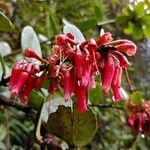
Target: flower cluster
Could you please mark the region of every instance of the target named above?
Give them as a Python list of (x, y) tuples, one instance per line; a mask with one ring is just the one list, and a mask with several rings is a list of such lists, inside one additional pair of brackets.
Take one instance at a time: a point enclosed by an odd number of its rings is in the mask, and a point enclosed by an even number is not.
[[(121, 80), (122, 70), (128, 67), (129, 63), (125, 54), (129, 56), (135, 55), (136, 51), (136, 45), (132, 42), (124, 39), (122, 40), (113, 40), (110, 33), (106, 33), (100, 37), (96, 42), (94, 39), (88, 39), (81, 43), (79, 43), (74, 40), (74, 36), (70, 33), (69, 33), (65, 35), (60, 35), (56, 36), (55, 41), (56, 44), (53, 46), (51, 55), (49, 56), (47, 60), (41, 58), (30, 49), (28, 47), (25, 51), (24, 55), (27, 57), (34, 58), (40, 61), (46, 66), (49, 66), (45, 70), (46, 74), (50, 77), (50, 83), (48, 91), (51, 94), (58, 90), (60, 88), (62, 88), (64, 92), (64, 99), (69, 101), (74, 94), (77, 98), (78, 104), (78, 109), (80, 112), (84, 112), (88, 110), (88, 89), (96, 87), (95, 80), (95, 75), (101, 75), (102, 89), (104, 94), (108, 94), (111, 88), (114, 96), (114, 101), (118, 101), (124, 98), (121, 92)], [(13, 70), (19, 65), (19, 71), (22, 73), (28, 73), (29, 78), (19, 84), (21, 76), (18, 76), (18, 82), (14, 84), (12, 81), (15, 76), (12, 70), (12, 76), (10, 82), (10, 86), (11, 94), (14, 95), (14, 91), (12, 86), (17, 86), (23, 83), (17, 92), (17, 94), (24, 91), (25, 87), (31, 86), (30, 90), (31, 89), (36, 88), (30, 84), (32, 83), (26, 84), (30, 78), (35, 78), (37, 72), (39, 72), (39, 68), (36, 72), (32, 73), (32, 69), (28, 72), (25, 65), (21, 66), (19, 62), (14, 66)], [(26, 66), (30, 66), (30, 62), (29, 64)]]
[(128, 124), (131, 129), (133, 133), (138, 134), (136, 133), (141, 133), (145, 135), (150, 137), (150, 102), (148, 101), (140, 105), (134, 105), (136, 104), (132, 105), (134, 104), (131, 105), (131, 103), (129, 107), (131, 111), (129, 118), (128, 116)]
[(28, 63), (27, 61), (23, 60), (24, 61), (20, 61), (15, 64), (12, 70), (12, 74), (10, 78), (9, 85), (9, 90), (11, 91), (11, 95), (14, 96), (19, 96), (17, 95), (21, 94), (21, 102), (26, 104), (28, 100), (30, 94), (33, 88), (39, 90), (41, 88), (43, 80), (44, 80), (46, 74), (44, 71), (40, 77), (36, 76), (36, 72), (37, 74), (40, 70), (40, 69), (39, 65), (32, 63)]

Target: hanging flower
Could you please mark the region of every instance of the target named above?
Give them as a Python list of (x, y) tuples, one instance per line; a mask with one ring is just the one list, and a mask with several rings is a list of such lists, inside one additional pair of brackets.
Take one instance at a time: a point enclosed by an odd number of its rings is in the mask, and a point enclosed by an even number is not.
[(143, 134), (150, 137), (150, 124), (149, 126), (150, 120), (150, 102), (148, 101), (146, 101), (146, 102), (140, 105), (130, 104), (129, 107), (130, 111), (131, 111), (129, 116), (128, 119), (128, 124), (134, 134), (142, 133)]

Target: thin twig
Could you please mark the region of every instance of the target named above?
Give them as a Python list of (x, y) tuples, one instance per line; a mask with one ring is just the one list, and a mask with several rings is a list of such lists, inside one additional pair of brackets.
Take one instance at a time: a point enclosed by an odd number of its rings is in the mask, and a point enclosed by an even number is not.
[(124, 108), (119, 106), (116, 106), (112, 104), (101, 104), (95, 105), (97, 104), (92, 104), (89, 106), (93, 107), (104, 108), (112, 108), (122, 110), (124, 110)]
[(115, 23), (117, 21), (115, 19), (112, 19), (108, 20), (100, 22), (97, 23), (98, 26), (103, 26), (103, 25)]
[(0, 95), (0, 105), (11, 106), (17, 108), (17, 109), (26, 111), (29, 110), (29, 107), (26, 105), (20, 103), (12, 99), (6, 97), (2, 95)]

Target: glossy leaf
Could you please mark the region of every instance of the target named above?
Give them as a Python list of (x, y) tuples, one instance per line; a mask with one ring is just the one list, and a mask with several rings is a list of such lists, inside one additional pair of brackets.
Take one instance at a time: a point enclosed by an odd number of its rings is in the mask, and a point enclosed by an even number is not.
[[(31, 26), (27, 26), (25, 27), (24, 27), (22, 32), (21, 35), (21, 46), (23, 51), (28, 47), (35, 51), (41, 58), (42, 56), (41, 49), (39, 41), (36, 34), (34, 30)], [(30, 60), (35, 61), (39, 62), (38, 61), (34, 59), (30, 59)]]
[(1, 56), (5, 56), (11, 53), (12, 51), (10, 45), (7, 43), (2, 41), (1, 43), (0, 41), (0, 52)]
[(85, 41), (85, 39), (82, 33), (76, 26), (71, 24), (67, 21), (62, 21), (66, 24), (65, 25), (63, 29), (63, 32), (64, 34), (71, 33), (74, 35), (75, 39), (76, 42), (80, 43), (84, 41)]
[(8, 17), (6, 16), (0, 11), (0, 31), (4, 31), (3, 32), (7, 31), (11, 31), (12, 27), (12, 24)]
[(57, 136), (61, 138), (71, 145), (81, 146), (85, 145), (89, 142), (90, 142), (93, 137), (95, 134), (97, 127), (97, 122), (96, 117), (91, 108), (89, 108), (89, 111), (85, 113), (79, 113), (75, 104), (73, 107), (73, 113), (70, 107), (60, 106), (56, 112), (49, 115), (48, 123), (47, 126), (49, 131)]

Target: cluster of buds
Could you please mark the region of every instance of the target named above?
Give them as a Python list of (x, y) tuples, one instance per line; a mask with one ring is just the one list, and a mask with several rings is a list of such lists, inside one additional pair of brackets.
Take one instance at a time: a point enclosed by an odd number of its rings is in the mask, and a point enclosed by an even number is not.
[(130, 103), (129, 108), (131, 112), (129, 117), (128, 118), (128, 124), (132, 131), (132, 132), (136, 134), (141, 133), (145, 135), (150, 137), (150, 102), (148, 101), (146, 101), (146, 102), (140, 105), (131, 104)]
[[(77, 98), (78, 104), (78, 109), (80, 112), (84, 112), (88, 110), (88, 89), (96, 87), (95, 79), (95, 75), (100, 75), (102, 83), (102, 89), (104, 94), (108, 94), (111, 88), (114, 96), (114, 101), (118, 101), (124, 98), (121, 92), (121, 80), (122, 70), (124, 69), (126, 70), (129, 64), (127, 58), (124, 53), (129, 56), (133, 56), (136, 52), (136, 46), (133, 42), (126, 40), (119, 40), (113, 41), (112, 37), (110, 33), (106, 33), (103, 35), (96, 41), (93, 39), (88, 39), (81, 43), (79, 43), (74, 40), (74, 36), (70, 33), (64, 35), (60, 35), (56, 36), (55, 41), (57, 43), (53, 46), (51, 55), (48, 58), (48, 60), (43, 59), (36, 54), (31, 49), (27, 48), (24, 53), (26, 57), (34, 58), (42, 62), (47, 66), (46, 73), (48, 72), (48, 75), (50, 79), (50, 84), (48, 90), (49, 94), (52, 94), (60, 88), (62, 88), (64, 92), (64, 99), (69, 101), (74, 94)], [(37, 73), (28, 73), (30, 77), (35, 75)], [(12, 88), (10, 88), (12, 94), (14, 94)], [(25, 68), (22, 72), (27, 72)], [(26, 87), (31, 85), (29, 83)], [(12, 78), (14, 73), (12, 72)], [(11, 86), (11, 79), (10, 84)]]
[(29, 97), (33, 89), (39, 90), (42, 86), (42, 84), (45, 78), (45, 72), (42, 73), (41, 76), (38, 76), (35, 74), (39, 73), (40, 69), (39, 65), (33, 63), (29, 63), (25, 60), (21, 61), (20, 61), (15, 64), (12, 70), (12, 74), (10, 78), (9, 85), (9, 89), (11, 93), (12, 96), (17, 96), (17, 97), (21, 95), (21, 101), (22, 103), (27, 104)]

